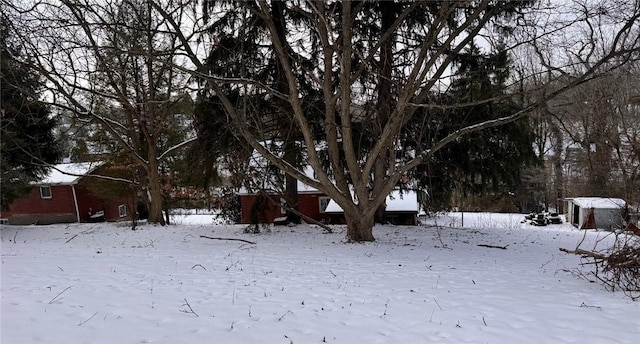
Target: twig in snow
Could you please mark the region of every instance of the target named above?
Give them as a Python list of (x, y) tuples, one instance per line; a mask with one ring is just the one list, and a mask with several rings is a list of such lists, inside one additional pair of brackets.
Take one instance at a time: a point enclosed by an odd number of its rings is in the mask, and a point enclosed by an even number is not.
[(580, 306), (581, 307), (590, 308), (594, 308), (600, 310), (602, 310), (602, 307), (598, 306), (593, 306), (587, 305), (583, 302)]
[(550, 260), (542, 264), (540, 268), (542, 269), (543, 268), (548, 264), (552, 262), (555, 258), (555, 257), (552, 253), (552, 256)]
[(69, 286), (59, 293), (53, 298), (48, 302), (48, 304), (52, 304), (62, 300), (64, 298), (59, 298), (61, 294), (62, 294), (71, 288), (71, 286)]
[(79, 235), (77, 234), (74, 235), (65, 242), (66, 243), (68, 243), (76, 237)]
[(97, 316), (97, 312), (95, 312), (92, 316), (78, 324), (78, 326), (80, 326), (92, 319), (96, 314)]
[(440, 243), (442, 248), (449, 249), (449, 248), (443, 241), (441, 237), (440, 231), (439, 229), (441, 227), (437, 227), (439, 228), (436, 231), (437, 237)]
[(583, 257), (583, 258), (588, 257), (596, 259), (605, 259), (606, 257), (605, 255), (595, 252), (593, 252), (581, 249), (578, 248), (574, 250), (570, 250), (565, 248), (559, 248), (560, 251), (571, 254), (579, 255)]
[(256, 244), (256, 242), (249, 241), (244, 239), (236, 238), (229, 238), (215, 237), (211, 237), (203, 235), (200, 235), (201, 238), (204, 238), (214, 240), (222, 240), (235, 241), (239, 241), (244, 242), (250, 244)]
[(379, 317), (381, 318), (385, 318), (387, 314), (388, 304), (388, 300), (387, 303), (384, 304), (385, 308), (382, 316)]
[(329, 268), (329, 272), (333, 275), (334, 278), (338, 276), (330, 269)]
[(504, 246), (500, 246), (484, 244), (479, 244), (476, 246), (491, 248), (501, 249), (506, 250), (509, 245)]
[(441, 311), (443, 311), (442, 307), (441, 307), (435, 298), (434, 296), (433, 299), (434, 301)]
[(201, 267), (202, 269), (206, 271), (206, 268), (200, 264), (196, 264), (191, 268), (193, 269), (197, 267)]
[(16, 239), (18, 232), (18, 230), (17, 229), (15, 233), (14, 234), (13, 241), (14, 245), (16, 243)]
[(293, 313), (289, 310), (283, 314), (278, 320), (279, 321), (280, 321), (287, 315), (291, 313)]
[(193, 314), (197, 317), (199, 317), (199, 316), (193, 309), (189, 303), (185, 297), (184, 302), (186, 303), (182, 305), (188, 307), (188, 310), (182, 309), (181, 312), (189, 314), (189, 313)]
[(484, 317), (483, 315), (482, 319), (485, 326), (488, 326)]

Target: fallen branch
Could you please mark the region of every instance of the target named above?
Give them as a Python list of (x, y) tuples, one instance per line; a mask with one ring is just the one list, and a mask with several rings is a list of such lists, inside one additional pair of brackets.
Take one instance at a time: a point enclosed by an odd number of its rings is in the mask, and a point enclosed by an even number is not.
[(78, 324), (78, 326), (81, 326), (90, 320), (97, 315), (97, 312), (95, 312), (92, 316)]
[(239, 241), (244, 242), (250, 244), (258, 244), (255, 242), (249, 241), (244, 239), (236, 238), (231, 238), (215, 237), (211, 237), (203, 235), (200, 235), (201, 238), (204, 238), (214, 240), (220, 240), (235, 241)]
[(581, 307), (592, 308), (600, 310), (602, 310), (602, 307), (598, 306), (592, 306), (588, 305), (583, 302), (582, 303), (580, 306)]
[(278, 321), (282, 321), (283, 318), (287, 315), (293, 313), (289, 310), (283, 314), (278, 320)]
[(300, 212), (295, 209), (288, 207), (285, 209), (299, 216), (309, 223), (312, 223), (321, 227), (328, 233), (333, 233), (333, 229), (329, 226), (304, 214)]
[(66, 243), (68, 243), (76, 237), (79, 235), (77, 234), (74, 235), (65, 242)]
[[(333, 229), (329, 226), (304, 214), (297, 210), (285, 204), (284, 206), (284, 210), (288, 211), (302, 218), (308, 222), (315, 224), (321, 227), (328, 233), (333, 233)], [(283, 205), (279, 199), (277, 200), (269, 195), (265, 194), (268, 200), (272, 202), (275, 206), (282, 207)]]
[(183, 310), (179, 310), (184, 313), (190, 313), (196, 316), (196, 317), (200, 317), (199, 316), (193, 309), (189, 303), (185, 297), (184, 302), (186, 303), (182, 305), (188, 307), (188, 310), (182, 309)]
[(501, 249), (506, 250), (509, 245), (504, 246), (500, 246), (484, 244), (479, 244), (476, 246), (491, 248)]
[(578, 248), (574, 250), (570, 250), (565, 248), (559, 248), (560, 251), (571, 254), (579, 255), (583, 257), (588, 257), (596, 259), (605, 259), (606, 257), (605, 255), (598, 253), (581, 249)]
[(591, 265), (593, 270), (590, 274), (600, 281), (611, 291), (620, 290), (633, 300), (640, 299), (640, 238), (631, 234), (615, 234), (615, 240), (606, 250), (585, 250), (578, 247), (574, 250), (563, 248), (559, 248), (560, 251), (571, 254), (579, 255), (581, 258), (581, 265)]
[(68, 290), (71, 289), (71, 286), (69, 286), (59, 293), (53, 298), (48, 302), (48, 304), (52, 304), (62, 300), (64, 298), (59, 298), (61, 294), (62, 294)]

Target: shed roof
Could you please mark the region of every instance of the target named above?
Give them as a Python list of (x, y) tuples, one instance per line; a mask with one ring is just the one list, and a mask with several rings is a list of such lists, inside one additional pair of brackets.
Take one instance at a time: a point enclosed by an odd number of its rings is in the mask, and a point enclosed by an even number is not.
[[(411, 190), (393, 190), (386, 198), (386, 205), (385, 212), (419, 212), (419, 207), (417, 193)], [(324, 211), (327, 213), (343, 213), (343, 209), (333, 200), (331, 200)]]
[(610, 209), (619, 209), (625, 206), (626, 202), (622, 199), (618, 198), (612, 198), (590, 197), (577, 197), (575, 198), (569, 198), (570, 201), (582, 208), (587, 208)]
[(38, 182), (36, 184), (59, 185), (68, 185), (77, 184), (80, 179), (104, 164), (104, 162), (85, 162), (83, 163), (70, 163), (54, 165), (49, 171), (48, 175)]
[[(284, 186), (279, 184), (274, 178), (265, 178), (260, 180), (261, 186), (260, 190), (264, 190), (279, 191), (285, 188)], [(297, 179), (297, 187), (298, 193), (322, 193), (317, 189), (304, 183)], [(315, 179), (314, 173), (313, 169), (308, 165), (304, 170), (305, 174), (311, 179)], [(244, 187), (239, 188), (238, 195), (248, 195), (255, 194), (255, 191), (251, 192)]]

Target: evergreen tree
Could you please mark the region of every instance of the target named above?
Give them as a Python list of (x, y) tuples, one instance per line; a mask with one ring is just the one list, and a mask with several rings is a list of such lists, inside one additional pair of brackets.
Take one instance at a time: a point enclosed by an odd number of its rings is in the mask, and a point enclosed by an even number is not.
[[(206, 69), (209, 74), (240, 78), (250, 75), (282, 95), (289, 94), (285, 72), (273, 46), (264, 43), (276, 39), (286, 43), (288, 34), (287, 22), (305, 20), (304, 16), (289, 8), (285, 1), (271, 1), (270, 19), (276, 28), (277, 36), (265, 40), (270, 34), (265, 22), (253, 11), (225, 2), (203, 1), (205, 20), (210, 21), (209, 31), (219, 37), (219, 44), (213, 47), (207, 58)], [(239, 164), (239, 161), (249, 159), (253, 150), (233, 131), (217, 95), (204, 86), (199, 94), (198, 105), (196, 109), (196, 121), (201, 144), (193, 148), (194, 154), (204, 165), (204, 184), (219, 179), (215, 170), (221, 158), (228, 169), (232, 166), (243, 166), (244, 170), (230, 171), (246, 178), (251, 178), (248, 164)], [(226, 94), (240, 110), (263, 118), (259, 123), (248, 121), (247, 126), (265, 143), (271, 143), (270, 148), (282, 156), (283, 161), (300, 168), (304, 157), (300, 145), (296, 142), (303, 139), (294, 122), (293, 111), (288, 101), (273, 96), (263, 90), (251, 88), (224, 87)], [(297, 210), (297, 179), (279, 170), (267, 168), (271, 178), (284, 187), (274, 190), (282, 192), (287, 207), (286, 212), (287, 222), (299, 224), (300, 220)], [(314, 116), (321, 114), (320, 110), (318, 90), (313, 88), (309, 80), (298, 74), (304, 101), (309, 119), (313, 121)], [(208, 16), (209, 11), (215, 10), (216, 6), (228, 10), (223, 16), (214, 18)], [(295, 59), (309, 64), (310, 57), (296, 54)], [(288, 52), (295, 55), (294, 50), (287, 46)], [(243, 147), (245, 151), (240, 153), (237, 147)], [(246, 185), (251, 189), (255, 189), (255, 185)], [(259, 179), (265, 179), (263, 173)]]
[(12, 46), (10, 38), (10, 28), (3, 19), (0, 23), (0, 119), (1, 123), (0, 136), (0, 205), (3, 209), (7, 209), (12, 201), (29, 191), (29, 183), (41, 179), (48, 170), (47, 165), (57, 162), (60, 156), (56, 140), (53, 134), (56, 123), (47, 105), (40, 101), (38, 92), (42, 86), (40, 76), (28, 67), (28, 63), (21, 61), (20, 50), (16, 47)]
[[(512, 195), (522, 184), (521, 172), (523, 168), (537, 164), (538, 160), (533, 149), (533, 132), (528, 119), (525, 118), (508, 124), (473, 133), (458, 139), (435, 154), (432, 160), (426, 162), (415, 170), (415, 176), (428, 191), (430, 196), (430, 208), (437, 210), (450, 207), (454, 190), (465, 196), (497, 195), (502, 196)], [(413, 140), (417, 132), (416, 127), (421, 128), (421, 140), (430, 144), (465, 126), (502, 117), (522, 109), (507, 93), (505, 82), (509, 76), (509, 59), (506, 52), (500, 51), (490, 54), (482, 53), (477, 46), (473, 46), (457, 56), (456, 60), (459, 76), (453, 83), (450, 91), (434, 96), (430, 103), (440, 105), (431, 108), (421, 116), (417, 116), (408, 129), (406, 137)], [(411, 149), (415, 148), (411, 141), (407, 141)], [(422, 125), (426, 121), (428, 125)]]

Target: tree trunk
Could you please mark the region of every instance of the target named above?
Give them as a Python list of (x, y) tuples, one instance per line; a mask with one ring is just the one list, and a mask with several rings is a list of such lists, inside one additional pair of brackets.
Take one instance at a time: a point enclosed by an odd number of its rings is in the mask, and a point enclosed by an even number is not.
[[(378, 92), (377, 113), (375, 127), (373, 130), (374, 137), (379, 137), (389, 120), (393, 98), (392, 93), (392, 86), (391, 82), (392, 78), (393, 38), (391, 37), (380, 44), (380, 62), (381, 68), (378, 80)], [(392, 154), (395, 150), (391, 148), (386, 148), (381, 151), (380, 155), (376, 157), (376, 161), (374, 166), (373, 189), (374, 196), (383, 186), (389, 165), (394, 163)], [(395, 3), (390, 1), (381, 1), (378, 4), (381, 15), (381, 32), (385, 33), (390, 30), (395, 20)]]
[(374, 216), (375, 212), (369, 212), (370, 214), (363, 213), (363, 212), (358, 210), (353, 212), (345, 210), (344, 214), (347, 225), (347, 239), (352, 242), (370, 242), (375, 241), (373, 234)]
[(162, 205), (163, 201), (159, 172), (156, 164), (150, 163), (148, 172), (148, 188), (149, 208), (149, 212), (148, 223), (157, 223), (165, 226), (165, 221), (163, 215), (163, 209)]
[[(301, 218), (298, 214), (298, 183), (297, 179), (286, 173), (285, 180), (285, 188), (284, 197), (287, 207), (286, 214), (287, 222), (297, 224), (301, 223)], [(297, 154), (294, 142), (287, 140), (284, 144), (285, 148), (284, 157), (285, 161), (293, 165), (297, 165)], [(288, 210), (292, 208), (292, 211)]]
[(555, 142), (554, 141), (554, 146), (556, 151), (552, 159), (554, 168), (554, 175), (555, 197), (556, 211), (560, 214), (564, 214), (564, 189), (563, 174), (562, 157), (561, 155), (563, 147), (563, 141), (564, 143), (562, 132), (557, 124), (549, 122), (552, 127), (552, 131)]

